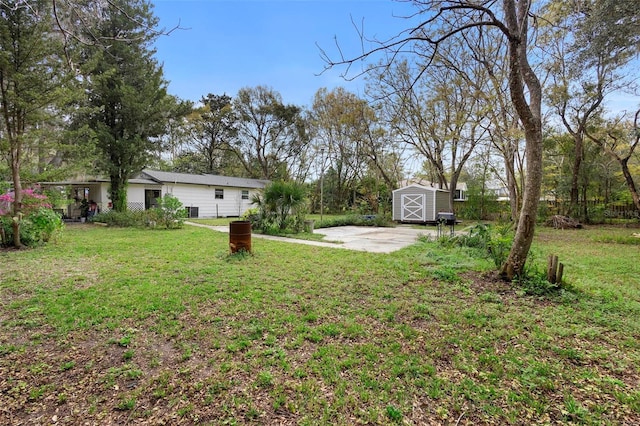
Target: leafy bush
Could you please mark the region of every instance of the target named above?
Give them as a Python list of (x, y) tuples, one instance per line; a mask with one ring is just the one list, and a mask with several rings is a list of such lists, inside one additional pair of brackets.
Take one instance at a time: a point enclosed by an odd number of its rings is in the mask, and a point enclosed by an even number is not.
[(147, 211), (132, 211), (118, 212), (113, 210), (106, 212), (101, 212), (93, 217), (93, 221), (96, 222), (104, 223), (108, 226), (121, 227), (143, 227), (148, 226), (149, 222)]
[(366, 215), (355, 214), (336, 217), (331, 217), (324, 219), (316, 224), (316, 228), (321, 228), (341, 226), (368, 226), (389, 227), (394, 225), (389, 216), (387, 215)]
[(302, 230), (304, 222), (306, 202), (306, 188), (302, 185), (296, 182), (286, 182), (278, 181), (270, 184), (265, 188), (262, 195), (256, 195), (252, 198), (252, 202), (258, 209), (258, 213), (251, 224), (257, 229), (259, 229), (266, 233), (278, 233), (288, 229), (295, 231)]
[(22, 191), (23, 199), (22, 215), (18, 218), (13, 217), (10, 207), (14, 200), (14, 192), (9, 192), (0, 196), (0, 225), (2, 237), (1, 244), (7, 246), (14, 244), (13, 224), (14, 220), (20, 220), (20, 240), (23, 245), (31, 247), (43, 244), (54, 239), (62, 232), (64, 225), (61, 217), (53, 211), (46, 196), (37, 192), (37, 189), (27, 189)]
[[(22, 244), (29, 247), (37, 246), (56, 239), (62, 232), (64, 228), (64, 224), (61, 217), (50, 208), (42, 207), (22, 218), (20, 225), (20, 239)], [(2, 245), (9, 246), (14, 244), (13, 223), (13, 218), (7, 215), (0, 217), (0, 224), (3, 230), (3, 234)]]
[(493, 261), (497, 269), (506, 261), (513, 241), (513, 233), (509, 225), (494, 226), (483, 224), (478, 224), (470, 229), (467, 234), (461, 234), (450, 238), (448, 237), (441, 239), (441, 243), (445, 244), (450, 243), (455, 245), (480, 249), (486, 253)]
[[(522, 276), (519, 276), (514, 279), (514, 283), (520, 286), (525, 294), (533, 296), (553, 296), (558, 294), (565, 286), (561, 283), (554, 284), (548, 281), (546, 273), (541, 271), (535, 266), (529, 266), (524, 272)], [(527, 265), (535, 265), (533, 258), (527, 259)]]
[(182, 227), (187, 216), (187, 213), (182, 204), (177, 198), (170, 194), (166, 194), (163, 198), (158, 199), (158, 207), (143, 211), (132, 211), (118, 212), (114, 210), (100, 213), (94, 216), (92, 221), (97, 222), (104, 223), (108, 226), (121, 227), (136, 227), (141, 228), (148, 227), (153, 228), (159, 226), (171, 229)]
[(497, 195), (491, 192), (484, 191), (482, 187), (476, 184), (470, 184), (468, 188), (466, 201), (462, 204), (458, 210), (458, 214), (459, 216), (469, 220), (486, 220), (494, 217), (498, 215), (503, 207), (498, 201)]
[(182, 203), (176, 197), (171, 194), (165, 194), (164, 197), (158, 199), (158, 206), (148, 211), (148, 219), (147, 223), (150, 224), (153, 222), (168, 229), (174, 229), (183, 227), (185, 220), (187, 216), (187, 212)]

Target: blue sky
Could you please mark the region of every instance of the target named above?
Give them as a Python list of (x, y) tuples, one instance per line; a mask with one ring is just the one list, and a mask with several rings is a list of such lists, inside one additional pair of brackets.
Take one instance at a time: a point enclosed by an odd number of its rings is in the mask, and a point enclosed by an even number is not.
[(367, 36), (386, 39), (395, 35), (408, 26), (406, 20), (400, 17), (407, 15), (408, 5), (390, 0), (153, 0), (155, 14), (160, 20), (160, 26), (169, 29), (179, 24), (183, 30), (176, 30), (168, 36), (161, 36), (156, 43), (157, 59), (164, 64), (165, 77), (169, 82), (169, 93), (181, 98), (196, 101), (208, 93), (235, 95), (241, 87), (269, 86), (282, 95), (284, 103), (310, 106), (317, 89), (324, 87), (330, 89), (341, 86), (355, 93), (362, 94), (363, 78), (350, 83), (339, 77), (344, 68), (330, 70), (319, 76), (324, 66), (317, 44), (332, 54), (338, 54), (334, 41), (335, 36), (345, 53), (356, 54), (361, 51), (360, 40), (351, 20), (363, 26)]

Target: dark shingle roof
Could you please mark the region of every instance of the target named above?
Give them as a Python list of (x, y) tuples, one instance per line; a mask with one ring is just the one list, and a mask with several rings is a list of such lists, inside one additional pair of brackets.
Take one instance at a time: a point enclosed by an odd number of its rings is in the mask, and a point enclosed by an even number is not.
[(266, 180), (232, 177), (208, 174), (191, 174), (157, 171), (145, 169), (139, 177), (143, 179), (150, 179), (157, 182), (164, 183), (177, 183), (214, 186), (244, 188), (259, 189), (263, 188), (270, 182)]

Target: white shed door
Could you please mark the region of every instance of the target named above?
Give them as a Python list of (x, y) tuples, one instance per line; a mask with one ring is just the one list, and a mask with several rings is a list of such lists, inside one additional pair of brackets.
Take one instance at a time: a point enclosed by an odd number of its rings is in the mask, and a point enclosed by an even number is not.
[(402, 194), (401, 201), (401, 220), (406, 221), (426, 221), (425, 194)]

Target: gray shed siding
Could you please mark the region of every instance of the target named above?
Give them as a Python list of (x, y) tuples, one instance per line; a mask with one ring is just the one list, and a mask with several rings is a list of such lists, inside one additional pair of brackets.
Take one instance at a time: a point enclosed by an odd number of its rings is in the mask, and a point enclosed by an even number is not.
[[(452, 210), (449, 206), (449, 192), (442, 190), (440, 191), (436, 191), (436, 206), (435, 213), (442, 212), (452, 212)], [(435, 216), (434, 219), (435, 221)]]
[(393, 199), (392, 217), (394, 221), (419, 223), (430, 222), (434, 222), (438, 212), (449, 211), (449, 195), (448, 191), (413, 184), (393, 191)]

